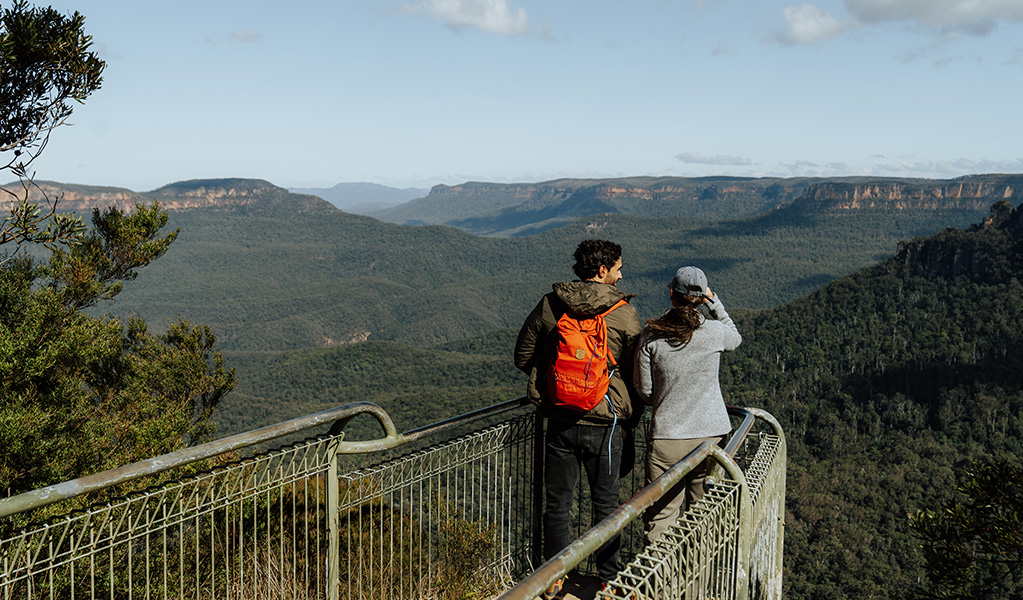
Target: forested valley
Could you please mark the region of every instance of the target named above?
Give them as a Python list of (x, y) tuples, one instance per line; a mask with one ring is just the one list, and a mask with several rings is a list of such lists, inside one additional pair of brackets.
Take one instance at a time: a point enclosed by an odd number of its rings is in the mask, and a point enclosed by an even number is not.
[[(911, 530), (908, 515), (952, 500), (956, 484), (978, 459), (1018, 460), (1023, 442), (1023, 282), (1023, 212), (1002, 201), (981, 224), (905, 241), (887, 259), (829, 283), (805, 296), (772, 309), (731, 311), (745, 339), (740, 349), (723, 360), (722, 380), (729, 403), (765, 408), (781, 420), (790, 444), (786, 534), (786, 598), (876, 597), (904, 598), (924, 582), (922, 550)], [(422, 348), (383, 342), (284, 353), (228, 352), (229, 360), (243, 373), (259, 373), (234, 393), (246, 408), (244, 418), (268, 418), (290, 404), (317, 409), (362, 398), (384, 405), (401, 427), (409, 428), (522, 394), (523, 380), (507, 359), (517, 330), (505, 327), (476, 337)], [(374, 435), (373, 423), (366, 423), (358, 435)], [(235, 419), (229, 406), (223, 416)]]
[[(671, 181), (647, 178), (532, 186), (528, 202), (513, 203), (522, 189), (484, 184), (445, 189), (390, 214), (404, 226), (340, 212), (325, 201), (254, 180), (185, 181), (142, 195), (126, 190), (36, 183), (32, 163), (78, 103), (100, 88), (105, 64), (92, 50), (81, 16), (16, 2), (0, 14), (4, 120), (0, 120), (0, 173), (10, 173), (0, 231), (0, 490), (9, 496), (354, 400), (377, 402), (403, 431), (518, 396), (526, 381), (510, 364), (517, 324), (552, 282), (569, 279), (572, 248), (585, 237), (613, 238), (625, 248), (624, 286), (643, 318), (655, 317), (667, 304), (667, 279), (681, 263), (706, 268), (745, 337), (742, 346), (723, 361), (722, 382), (729, 403), (767, 409), (783, 424), (789, 447), (784, 596), (791, 599), (946, 597), (1020, 598), (1023, 593), (1023, 467), (1023, 206), (1014, 209), (1020, 176), (992, 174), (939, 182), (850, 179), (840, 182), (763, 180)], [(469, 214), (453, 200), (467, 189), (480, 211)], [(375, 424), (356, 422), (351, 437), (373, 436)], [(926, 589), (926, 573), (953, 587)], [(24, 523), (15, 518), (0, 525), (10, 534)]]
[[(258, 331), (253, 344), (236, 338), (222, 354), (224, 365), (237, 373), (237, 382), (212, 414), (221, 436), (350, 402), (371, 401), (385, 408), (402, 431), (519, 396), (525, 379), (511, 366), (510, 353), (518, 326), (483, 328), (474, 336), (436, 329), (467, 314), (455, 306), (456, 278), (477, 269), (476, 279), (505, 263), (524, 276), (514, 294), (520, 313), (502, 309), (513, 323), (565, 268), (563, 256), (537, 251), (549, 243), (569, 254), (572, 243), (595, 231), (633, 246), (631, 284), (656, 296), (670, 266), (681, 260), (706, 266), (743, 334), (745, 343), (723, 361), (722, 380), (729, 403), (766, 409), (780, 420), (790, 443), (785, 585), (787, 598), (904, 597), (924, 582), (924, 557), (908, 516), (953, 500), (955, 483), (980, 459), (1018, 460), (1023, 433), (1020, 350), (1023, 342), (1022, 211), (1000, 201), (982, 223), (894, 244), (887, 258), (840, 278), (828, 275), (854, 262), (868, 263), (896, 234), (951, 218), (961, 223), (968, 215), (958, 212), (922, 213), (895, 223), (887, 213), (772, 215), (746, 221), (714, 223), (677, 221), (670, 225), (633, 217), (593, 217), (569, 228), (502, 246), (502, 242), (436, 228), (378, 226), (389, 235), (459, 240), (475, 264), (459, 261), (455, 246), (440, 246), (451, 259), (429, 274), (416, 269), (430, 261), (393, 247), (383, 277), (359, 273), (358, 282), (385, 284), (370, 291), (406, 289), (387, 282), (406, 276), (407, 290), (419, 285), (431, 299), (420, 318), (395, 329), (412, 338), (430, 331), (435, 343), (380, 339), (322, 347), (274, 349)], [(197, 218), (172, 218), (195, 236), (175, 258), (172, 251), (149, 267), (123, 293), (130, 302), (98, 305), (95, 310), (123, 309), (165, 289), (181, 285), (212, 302), (198, 305), (200, 318), (216, 321), (224, 310), (249, 305), (273, 315), (277, 291), (307, 275), (296, 269), (269, 291), (256, 285), (268, 277), (254, 265), (271, 255), (308, 256), (280, 211), (245, 210), (206, 215), (206, 230)], [(507, 285), (500, 270), (487, 285), (494, 295), (467, 295), (483, 312)], [(767, 298), (797, 294), (796, 278), (816, 290), (771, 308), (755, 308)], [(663, 247), (646, 235), (658, 225), (686, 240)], [(351, 437), (364, 439), (379, 434), (375, 422), (355, 420)], [(228, 266), (245, 251), (257, 250), (234, 272)], [(217, 290), (241, 282), (235, 292), (215, 302)], [(261, 235), (259, 225), (276, 219), (281, 228)], [(359, 217), (353, 223), (377, 234), (373, 220)], [(640, 316), (653, 317), (659, 303), (652, 297)], [(356, 313), (365, 295), (344, 296)], [(300, 228), (331, 220), (296, 218)], [(315, 255), (337, 266), (324, 244)], [(265, 263), (283, 275), (287, 260)], [(743, 274), (760, 270), (761, 276), (743, 285)], [(313, 270), (324, 274), (332, 268), (313, 261)], [(296, 295), (299, 316), (308, 296)], [(285, 325), (301, 317), (284, 311)], [(235, 273), (220, 281), (209, 274)], [(367, 256), (377, 251), (362, 240)], [(238, 251), (235, 239), (249, 240)], [(200, 260), (215, 257), (211, 267)]]
[[(904, 243), (894, 257), (831, 283), (807, 297), (772, 310), (745, 313), (736, 317), (745, 339), (740, 350), (726, 360), (723, 375), (732, 403), (766, 408), (783, 423), (790, 445), (786, 535), (786, 584), (789, 598), (877, 597), (900, 598), (920, 585), (922, 558), (918, 542), (911, 534), (907, 515), (951, 499), (954, 485), (979, 458), (1003, 459), (1018, 464), (1023, 442), (1023, 213), (1001, 202), (984, 224), (965, 230), (949, 229), (930, 238)], [(1014, 585), (1021, 584), (1017, 565)]]
[[(90, 312), (126, 320), (140, 314), (159, 333), (161, 323), (183, 318), (207, 323), (236, 382), (213, 413), (220, 437), (358, 400), (380, 404), (403, 431), (522, 395), (525, 378), (512, 367), (510, 354), (519, 321), (551, 282), (570, 278), (570, 250), (580, 239), (597, 236), (618, 240), (626, 250), (623, 289), (633, 294), (642, 318), (654, 317), (666, 304), (665, 283), (678, 264), (693, 263), (707, 269), (745, 337), (742, 347), (724, 360), (723, 380), (729, 403), (765, 408), (781, 421), (790, 443), (785, 586), (789, 598), (900, 597), (923, 581), (923, 557), (906, 516), (953, 499), (955, 485), (976, 459), (1020, 456), (1020, 350), (1023, 328), (1019, 212), (1001, 201), (981, 226), (982, 213), (965, 209), (842, 210), (807, 199), (757, 217), (715, 222), (683, 217), (656, 219), (624, 215), (594, 215), (558, 229), (517, 239), (484, 238), (445, 227), (398, 226), (334, 210), (305, 198), (297, 207), (286, 193), (252, 206), (171, 211), (167, 223), (181, 230), (173, 247), (126, 285), (113, 303), (99, 302)], [(376, 423), (353, 421), (350, 436), (364, 439), (378, 435)]]

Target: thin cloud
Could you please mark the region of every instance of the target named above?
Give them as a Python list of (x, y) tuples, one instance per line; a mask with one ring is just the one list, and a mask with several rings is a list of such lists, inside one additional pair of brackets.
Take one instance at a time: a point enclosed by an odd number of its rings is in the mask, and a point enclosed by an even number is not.
[(1000, 21), (1015, 22), (1023, 22), (1023, 4), (1017, 0), (845, 0), (846, 8), (851, 18), (866, 24), (878, 24), (892, 22), (906, 22), (936, 30), (952, 30), (971, 35), (986, 35), (995, 29)]
[(893, 23), (901, 23), (927, 30), (937, 35), (946, 43), (962, 36), (982, 37), (994, 32), (1001, 23), (1023, 23), (1023, 3), (1019, 0), (844, 0), (846, 15), (840, 19), (819, 6), (809, 3), (786, 6), (783, 10), (784, 25), (779, 29), (761, 37), (762, 41), (787, 45), (817, 44), (841, 36), (850, 31)]
[(439, 21), (446, 27), (454, 31), (460, 31), (466, 28), (471, 28), (497, 35), (512, 37), (525, 35), (531, 32), (526, 12), (524, 8), (512, 9), (507, 0), (425, 0), (416, 4), (407, 4), (404, 9), (410, 12), (426, 15)]
[(809, 160), (798, 159), (790, 163), (780, 163), (778, 166), (780, 170), (776, 174), (787, 177), (821, 177), (846, 175), (848, 168), (844, 163), (830, 163), (824, 166)]
[(256, 43), (262, 40), (262, 36), (258, 33), (247, 29), (241, 29), (230, 32), (229, 37), (230, 41), (242, 43)]
[(806, 172), (810, 170), (814, 170), (819, 168), (818, 164), (812, 161), (804, 160), (799, 159), (792, 163), (781, 163), (781, 166), (792, 172)]
[(844, 32), (846, 26), (827, 11), (817, 6), (810, 4), (804, 4), (797, 6), (788, 6), (784, 8), (785, 27), (773, 36), (773, 41), (788, 45), (816, 44), (839, 36)]
[(687, 164), (721, 165), (730, 166), (747, 166), (753, 164), (748, 156), (744, 155), (735, 156), (719, 155), (708, 157), (696, 152), (687, 152), (676, 155), (675, 158), (680, 161)]
[(1003, 160), (974, 159), (960, 158), (955, 160), (943, 161), (932, 161), (902, 162), (874, 165), (872, 170), (874, 174), (886, 174), (896, 176), (928, 177), (943, 178), (959, 176), (965, 174), (1002, 173), (1018, 173), (1023, 171), (1023, 159)]
[(728, 45), (724, 42), (719, 42), (717, 46), (713, 50), (711, 53), (713, 56), (722, 57), (730, 57), (734, 56), (734, 53)]

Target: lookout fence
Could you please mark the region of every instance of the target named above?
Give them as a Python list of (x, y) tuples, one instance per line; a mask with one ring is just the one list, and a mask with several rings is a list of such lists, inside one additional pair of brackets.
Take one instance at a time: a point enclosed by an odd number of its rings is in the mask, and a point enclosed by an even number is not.
[[(351, 404), (0, 500), (0, 600), (71, 599), (356, 599), (534, 598), (560, 576), (573, 571), (583, 578), (596, 572), (590, 556), (604, 541), (621, 534), (627, 565), (612, 584), (636, 598), (781, 598), (786, 453), (784, 436), (776, 420), (761, 410), (729, 407), (735, 428), (724, 448), (706, 443), (648, 486), (643, 482), (643, 443), (636, 443), (636, 466), (622, 484), (630, 498), (602, 523), (589, 523), (588, 491), (580, 484), (573, 523), (578, 540), (546, 563), (540, 559), (543, 422), (524, 399), (516, 399), (400, 434), (383, 409), (370, 403)], [(715, 463), (709, 492), (654, 544), (645, 546), (640, 515), (697, 464), (708, 457)], [(354, 418), (375, 418), (384, 436), (373, 440), (345, 440), (345, 430)], [(635, 437), (644, 440), (645, 421)]]

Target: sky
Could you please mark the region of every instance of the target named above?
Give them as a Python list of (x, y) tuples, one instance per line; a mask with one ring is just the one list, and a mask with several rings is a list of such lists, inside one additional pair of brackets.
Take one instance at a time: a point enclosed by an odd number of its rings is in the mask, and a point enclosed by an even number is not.
[(282, 187), (329, 187), (341, 182), (368, 182), (402, 188), (480, 181), (518, 183), (564, 178), (721, 175), (759, 177), (872, 175), (945, 179), (973, 173), (1023, 173), (1023, 0), (814, 0), (808, 3), (763, 0), (177, 0), (168, 3), (129, 0), (53, 0), (49, 5), (64, 13), (81, 12), (95, 52), (107, 63), (101, 88), (75, 109), (68, 126), (58, 128), (33, 168), (37, 179), (148, 191), (182, 180), (237, 177), (264, 179)]

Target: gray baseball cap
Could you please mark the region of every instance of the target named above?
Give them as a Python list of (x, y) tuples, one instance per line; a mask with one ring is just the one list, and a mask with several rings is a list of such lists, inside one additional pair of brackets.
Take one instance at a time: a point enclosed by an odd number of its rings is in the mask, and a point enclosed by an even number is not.
[(678, 293), (685, 295), (702, 298), (706, 298), (706, 290), (708, 286), (707, 278), (702, 270), (693, 266), (686, 266), (678, 269), (671, 282), (671, 288)]

